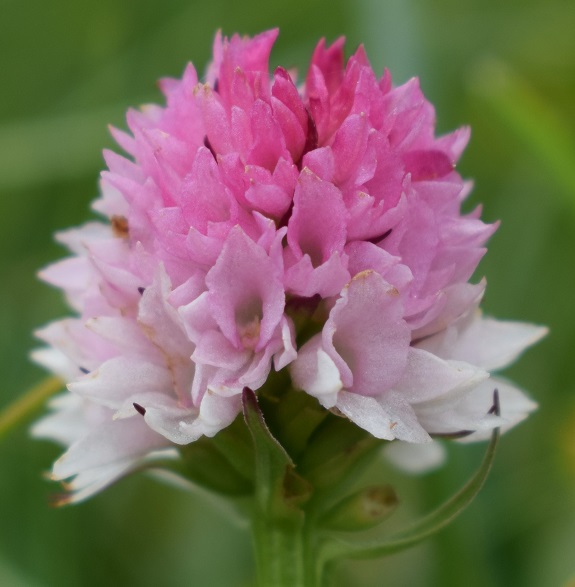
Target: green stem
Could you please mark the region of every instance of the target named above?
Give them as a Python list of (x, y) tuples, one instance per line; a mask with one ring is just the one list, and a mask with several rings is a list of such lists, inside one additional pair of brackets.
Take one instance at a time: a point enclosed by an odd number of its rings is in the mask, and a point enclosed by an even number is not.
[(0, 439), (11, 430), (25, 421), (45, 403), (47, 399), (62, 389), (64, 384), (60, 378), (56, 377), (49, 377), (31, 389), (11, 404), (0, 413)]
[(257, 581), (258, 587), (316, 587), (316, 561), (314, 543), (308, 539), (315, 534), (309, 531), (309, 521), (300, 506), (309, 498), (311, 488), (308, 482), (295, 473), (292, 459), (270, 431), (265, 421), (254, 392), (245, 387), (242, 396), (244, 418), (253, 439), (255, 460), (254, 503), (251, 526), (255, 553)]
[(307, 558), (309, 554), (305, 541), (303, 520), (293, 519), (271, 519), (260, 512), (254, 516), (252, 527), (254, 543), (258, 587), (316, 587), (313, 569), (310, 570)]

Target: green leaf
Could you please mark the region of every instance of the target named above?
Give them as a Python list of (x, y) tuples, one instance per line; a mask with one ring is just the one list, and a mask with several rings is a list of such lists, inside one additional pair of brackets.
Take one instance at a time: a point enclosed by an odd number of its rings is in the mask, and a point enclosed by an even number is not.
[[(484, 484), (491, 469), (500, 435), (498, 428), (493, 431), (491, 440), (480, 468), (461, 490), (442, 505), (416, 523), (409, 529), (391, 536), (369, 542), (353, 543), (344, 540), (332, 539), (325, 542), (321, 556), (324, 563), (342, 558), (374, 558), (392, 554), (414, 546), (437, 533), (449, 524), (470, 505)], [(499, 416), (499, 403), (497, 390), (494, 395), (494, 412)]]
[(297, 461), (299, 456), (306, 452), (310, 438), (317, 428), (326, 417), (328, 413), (319, 403), (316, 399), (301, 391), (293, 389), (289, 379), (279, 393), (274, 387), (272, 379), (271, 385), (267, 384), (258, 398), (262, 409), (266, 414), (266, 422), (288, 453)]
[(252, 390), (246, 387), (243, 391), (242, 397), (244, 418), (253, 440), (255, 453), (256, 498), (260, 508), (269, 518), (280, 517), (291, 517), (294, 512), (294, 506), (306, 500), (311, 491), (309, 484), (295, 472), (293, 462), (286, 451), (270, 432), (265, 422), (255, 394)]
[(253, 482), (254, 476), (254, 464), (252, 440), (249, 432), (242, 418), (238, 416), (233, 423), (216, 434), (210, 441), (224, 457), (228, 460), (230, 464), (240, 475)]
[(19, 397), (11, 404), (4, 409), (0, 414), (0, 439), (4, 436), (11, 430), (27, 421), (44, 406), (45, 402), (52, 396), (64, 388), (64, 383), (60, 378), (54, 377), (49, 377)]
[(250, 494), (252, 490), (252, 484), (249, 479), (240, 474), (225, 456), (220, 452), (211, 438), (203, 438), (178, 448), (183, 460), (171, 465), (171, 469), (203, 488), (213, 491), (219, 494), (238, 497)]
[(350, 485), (354, 483), (360, 473), (372, 460), (374, 454), (382, 445), (382, 441), (374, 437), (347, 419), (330, 414), (313, 434), (298, 466), (298, 470), (314, 486), (313, 504), (309, 504), (317, 511), (324, 511), (330, 507), (348, 491)]

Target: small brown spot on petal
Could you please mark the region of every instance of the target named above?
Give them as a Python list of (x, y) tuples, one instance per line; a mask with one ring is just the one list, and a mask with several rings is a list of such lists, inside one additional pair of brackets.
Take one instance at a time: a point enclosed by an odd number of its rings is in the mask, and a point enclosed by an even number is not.
[(58, 493), (60, 494), (55, 494), (49, 497), (49, 507), (57, 508), (68, 505), (73, 502), (73, 495)]
[(123, 216), (119, 215), (115, 215), (110, 218), (112, 230), (114, 235), (119, 238), (128, 238), (129, 234), (129, 228), (127, 219)]
[(339, 417), (346, 418), (346, 416), (340, 409), (335, 406), (329, 409), (329, 411), (335, 415)]
[(354, 275), (351, 281), (347, 284), (346, 283), (346, 287), (350, 285), (352, 281), (357, 281), (365, 279), (371, 275), (375, 271), (371, 269), (366, 269), (361, 271)]

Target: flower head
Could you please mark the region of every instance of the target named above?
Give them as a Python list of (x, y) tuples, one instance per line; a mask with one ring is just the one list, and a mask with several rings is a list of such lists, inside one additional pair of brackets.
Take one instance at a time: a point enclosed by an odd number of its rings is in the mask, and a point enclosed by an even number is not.
[(293, 74), (279, 67), (270, 75), (267, 62), (278, 31), (270, 31), (252, 38), (216, 36), (213, 59), (204, 83), (190, 64), (180, 80), (166, 79), (160, 84), (168, 104), (128, 111), (129, 134), (115, 129), (111, 132), (128, 157), (105, 151), (108, 170), (102, 173), (101, 196), (93, 206), (105, 219), (58, 235), (73, 255), (41, 272), (42, 279), (63, 289), (77, 316), (52, 323), (37, 334), (49, 347), (36, 353), (36, 359), (67, 381), (69, 392), (54, 403), (54, 412), (35, 425), (35, 433), (62, 441), (70, 448), (54, 467), (55, 479), (73, 478), (74, 500), (87, 496), (146, 461), (173, 455), (174, 448), (217, 433), (236, 419), (244, 386), (256, 391), (266, 385), (271, 371), (288, 370), (293, 384), (379, 438), (427, 444), (433, 435), (488, 430), (501, 424), (501, 418), (488, 414), (492, 389), (499, 386), (503, 417), (510, 425), (524, 417), (534, 404), (509, 384), (489, 381), (490, 371), (503, 367), (545, 332), (540, 327), (487, 320), (476, 310), (486, 284), (468, 282), (485, 251), (484, 244), (497, 227), (481, 222), (479, 210), (463, 215), (460, 207), (470, 188), (455, 169), (470, 134), (467, 128), (436, 138), (433, 107), (423, 96), (416, 78), (395, 88), (387, 71), (379, 80), (372, 70), (362, 47), (344, 64), (343, 41), (318, 45), (301, 86)]

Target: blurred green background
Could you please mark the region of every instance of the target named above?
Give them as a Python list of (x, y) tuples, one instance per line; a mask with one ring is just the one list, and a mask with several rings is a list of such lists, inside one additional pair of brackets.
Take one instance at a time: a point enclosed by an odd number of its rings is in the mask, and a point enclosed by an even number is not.
[[(45, 375), (26, 359), (34, 343), (32, 329), (67, 312), (59, 294), (36, 281), (37, 269), (64, 254), (52, 241), (52, 232), (90, 219), (88, 204), (96, 195), (102, 148), (113, 146), (106, 129), (108, 122), (122, 127), (126, 107), (161, 99), (154, 82), (161, 76), (179, 76), (189, 59), (203, 72), (216, 29), (252, 34), (273, 26), (282, 28), (272, 61), (304, 70), (317, 39), (346, 35), (348, 53), (362, 41), (378, 74), (388, 65), (397, 84), (418, 74), (425, 94), (436, 105), (440, 133), (468, 123), (473, 127), (472, 141), (459, 167), (464, 176), (476, 179), (470, 205), (482, 202), (486, 221), (503, 220), (478, 273), (489, 278), (484, 308), (495, 316), (550, 325), (551, 335), (506, 373), (541, 403), (539, 411), (503, 439), (492, 475), (476, 503), (446, 531), (423, 546), (385, 560), (345, 565), (333, 583), (340, 586), (534, 587), (565, 586), (575, 575), (575, 270), (575, 4), (570, 0), (298, 0), (287, 3), (262, 1), (104, 0), (0, 0), (0, 253), (1, 265), (0, 314), (1, 408)], [(139, 475), (128, 479), (84, 504), (57, 510), (48, 507), (49, 496), (59, 489), (41, 477), (61, 451), (55, 445), (31, 440), (23, 428), (0, 442), (0, 586), (97, 586), (102, 585), (235, 587), (251, 585), (252, 569), (249, 536), (208, 503)], [(400, 522), (428, 510), (460, 486), (479, 463), (484, 446), (449, 446), (450, 461), (439, 471), (417, 479), (402, 478), (380, 461), (370, 475), (396, 481), (404, 501)]]

